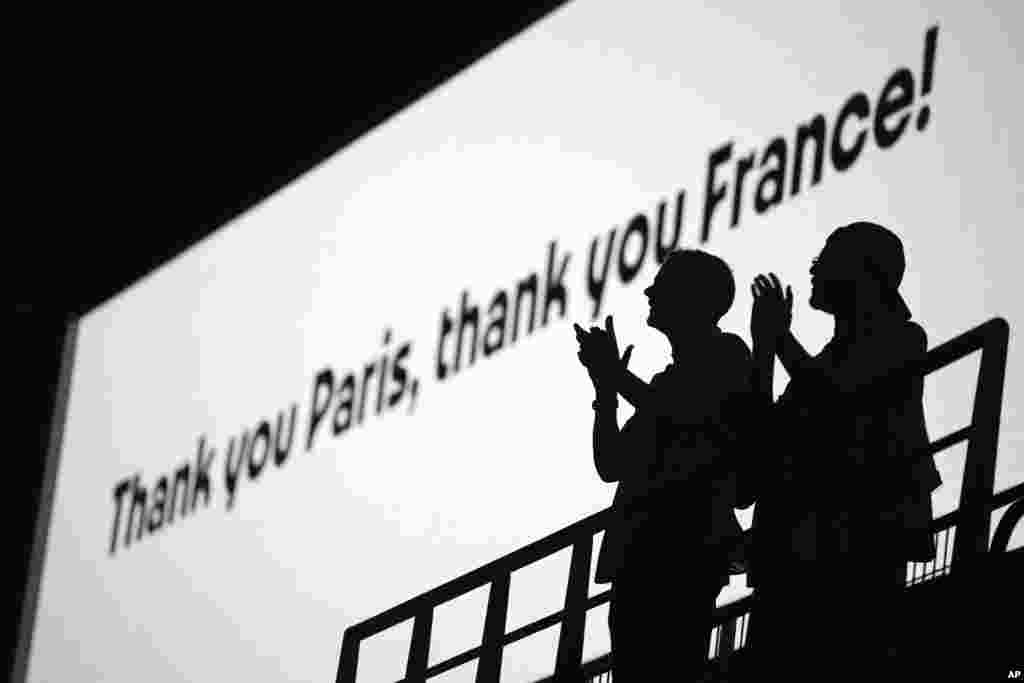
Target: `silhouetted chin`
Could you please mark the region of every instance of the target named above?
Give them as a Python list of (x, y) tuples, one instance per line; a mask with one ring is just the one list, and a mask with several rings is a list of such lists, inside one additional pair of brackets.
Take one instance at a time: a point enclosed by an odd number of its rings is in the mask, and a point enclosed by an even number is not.
[(814, 309), (819, 310), (824, 312), (828, 312), (828, 308), (823, 300), (820, 290), (816, 287), (813, 287), (809, 298), (809, 306)]

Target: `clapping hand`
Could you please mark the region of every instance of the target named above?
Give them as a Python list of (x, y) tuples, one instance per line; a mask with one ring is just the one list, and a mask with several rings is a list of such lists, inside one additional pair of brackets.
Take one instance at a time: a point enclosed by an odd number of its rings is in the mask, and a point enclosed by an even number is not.
[(751, 318), (751, 333), (754, 346), (774, 346), (780, 337), (788, 331), (792, 320), (793, 295), (790, 287), (786, 285), (784, 294), (782, 284), (773, 272), (769, 276), (759, 275), (754, 279), (751, 288), (754, 299)]
[(619, 378), (628, 365), (634, 345), (629, 346), (620, 358), (612, 317), (607, 316), (605, 330), (592, 326), (588, 332), (575, 323), (574, 328), (579, 345), (578, 357), (587, 370), (598, 394), (616, 390)]

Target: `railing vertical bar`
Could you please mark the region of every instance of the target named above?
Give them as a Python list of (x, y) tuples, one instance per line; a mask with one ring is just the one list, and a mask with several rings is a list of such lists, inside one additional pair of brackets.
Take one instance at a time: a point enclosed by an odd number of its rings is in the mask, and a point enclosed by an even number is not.
[(358, 656), (361, 637), (353, 627), (349, 627), (344, 632), (338, 670), (336, 678), (336, 683), (355, 683)]
[(564, 616), (559, 637), (555, 675), (558, 680), (568, 680), (573, 677), (578, 678), (582, 661), (587, 602), (592, 554), (593, 539), (589, 534), (585, 539), (574, 542), (565, 599)]
[(719, 646), (716, 655), (721, 658), (729, 657), (734, 648), (736, 620), (729, 618), (720, 626)]
[(433, 610), (429, 608), (415, 617), (406, 670), (406, 682), (411, 683), (422, 683), (425, 679), (425, 673), (428, 665), (429, 649), (432, 627)]
[(946, 529), (944, 535), (944, 544), (942, 558), (943, 573), (948, 573), (950, 564), (949, 557), (949, 550), (950, 538), (952, 534), (950, 529)]
[(971, 436), (969, 440), (961, 493), (957, 539), (953, 549), (953, 564), (959, 567), (964, 564), (971, 564), (987, 552), (991, 522), (991, 512), (986, 504), (993, 494), (996, 455), (1005, 371), (1008, 336), (1008, 326), (1005, 320), (998, 318), (985, 324), (984, 339), (971, 422)]
[(498, 683), (501, 671), (503, 638), (505, 633), (510, 585), (510, 572), (504, 572), (492, 580), (486, 613), (481, 653), (478, 664), (476, 679), (476, 683)]

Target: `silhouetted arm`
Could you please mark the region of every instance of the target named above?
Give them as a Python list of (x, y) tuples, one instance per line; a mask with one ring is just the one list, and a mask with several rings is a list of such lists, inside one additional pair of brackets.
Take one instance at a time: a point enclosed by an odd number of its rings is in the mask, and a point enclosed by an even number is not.
[(621, 459), (622, 455), (619, 448), (620, 436), (617, 419), (617, 397), (612, 393), (600, 392), (597, 398), (594, 418), (593, 433), (593, 454), (595, 467), (602, 481), (613, 482), (620, 479)]
[(642, 406), (647, 407), (651, 407), (652, 392), (649, 385), (637, 376), (631, 371), (624, 367), (619, 380), (617, 390), (629, 403), (639, 410)]
[(812, 358), (796, 338), (791, 330), (787, 330), (784, 334), (780, 336), (776, 351), (783, 366), (792, 378), (807, 377), (812, 373), (820, 373), (812, 364)]
[(773, 344), (755, 344), (752, 355), (753, 361), (751, 382), (754, 401), (756, 405), (766, 409), (771, 406), (773, 402), (774, 362), (777, 347)]
[(760, 495), (762, 481), (771, 469), (775, 431), (773, 419), (774, 409), (774, 396), (773, 387), (777, 338), (755, 334), (750, 367), (748, 400), (740, 404), (735, 439), (737, 459), (734, 463), (736, 489), (734, 507), (742, 509), (751, 506)]
[[(777, 353), (782, 358), (783, 352), (780, 347), (788, 333), (792, 318), (792, 290), (787, 286), (784, 293), (781, 283), (775, 275), (758, 275), (750, 287), (753, 298), (750, 326), (753, 349), (753, 370), (751, 379), (754, 404), (760, 411), (767, 411), (773, 405), (774, 358)], [(795, 348), (787, 349), (789, 359), (805, 360), (806, 354), (797, 343)]]

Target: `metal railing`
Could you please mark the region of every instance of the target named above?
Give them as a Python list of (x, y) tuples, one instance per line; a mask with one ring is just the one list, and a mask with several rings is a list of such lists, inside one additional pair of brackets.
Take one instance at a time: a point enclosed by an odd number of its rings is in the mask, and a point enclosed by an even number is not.
[[(725, 658), (746, 646), (749, 618), (756, 605), (756, 593), (715, 609), (713, 613), (711, 643), (709, 660)], [(906, 588), (913, 588), (950, 574), (955, 566), (961, 567), (953, 563), (953, 549), (959, 515), (958, 509), (933, 520), (932, 527), (937, 549), (936, 558), (927, 562), (907, 562)], [(989, 552), (994, 553), (1005, 552), (1008, 544), (1000, 538), (1008, 541), (1013, 529), (1020, 519), (1020, 513), (1011, 515), (1015, 505), (1019, 511), (1024, 503), (1024, 483), (1020, 483), (991, 497), (986, 506), (990, 513), (995, 510), (1010, 505), (997, 527)], [(606, 655), (587, 663), (588, 681), (611, 681), (605, 674), (610, 670), (610, 658)]]
[[(586, 612), (609, 601), (611, 590), (588, 596), (595, 534), (606, 528), (610, 510), (605, 509), (479, 568), (344, 630), (336, 681), (340, 683), (355, 683), (361, 641), (410, 619), (414, 622), (403, 682), (420, 682), (477, 659), (476, 682), (483, 683), (499, 681), (503, 648), (545, 629), (560, 624), (553, 679), (560, 680), (610, 680), (610, 654), (583, 664), (582, 659)], [(1009, 331), (1006, 321), (997, 317), (931, 350), (921, 365), (905, 368), (900, 372), (925, 376), (981, 349), (982, 353), (970, 425), (932, 442), (929, 455), (936, 454), (966, 440), (968, 444), (959, 508), (933, 521), (939, 555), (929, 563), (912, 563), (908, 568), (908, 585), (923, 583), (981, 560), (989, 550), (992, 510), (1010, 504), (992, 540), (992, 551), (1005, 550), (1013, 529), (1021, 517), (1024, 483), (993, 496), (995, 465)], [(506, 631), (511, 573), (569, 547), (573, 548), (563, 609), (514, 630)], [(481, 644), (428, 667), (429, 648), (435, 608), (485, 585), (490, 586)], [(723, 658), (745, 645), (749, 614), (756, 601), (756, 594), (715, 609), (710, 659)]]

